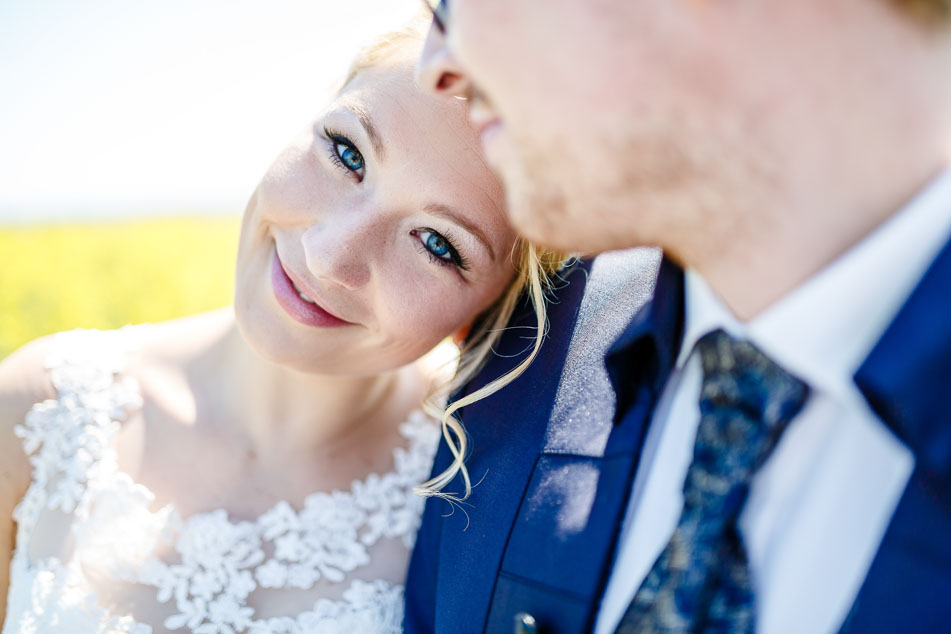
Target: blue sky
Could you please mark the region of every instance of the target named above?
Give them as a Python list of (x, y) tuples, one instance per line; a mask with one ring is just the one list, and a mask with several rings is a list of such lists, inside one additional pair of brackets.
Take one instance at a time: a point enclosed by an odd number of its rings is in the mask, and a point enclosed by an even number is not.
[(240, 212), (261, 174), (282, 146), (314, 116), (358, 47), (375, 34), (399, 25), (419, 9), (419, 0), (255, 0), (0, 0), (0, 222), (25, 222), (164, 212)]

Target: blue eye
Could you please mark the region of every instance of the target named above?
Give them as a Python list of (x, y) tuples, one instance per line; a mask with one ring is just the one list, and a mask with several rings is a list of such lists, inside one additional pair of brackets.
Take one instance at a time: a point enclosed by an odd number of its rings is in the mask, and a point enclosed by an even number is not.
[(324, 130), (326, 135), (331, 141), (331, 147), (330, 158), (335, 165), (357, 177), (358, 181), (362, 180), (365, 170), (365, 162), (364, 158), (359, 150), (353, 142), (345, 136), (334, 132), (326, 128)]
[(364, 164), (363, 158), (359, 151), (354, 147), (338, 141), (335, 146), (338, 156), (346, 167), (353, 171), (358, 171), (363, 168)]
[(447, 242), (442, 237), (435, 234), (430, 234), (426, 241), (426, 246), (434, 255), (443, 256), (449, 252), (449, 247)]
[(468, 264), (453, 245), (451, 239), (444, 236), (432, 229), (426, 228), (410, 232), (419, 240), (421, 251), (429, 255), (431, 261), (443, 266), (455, 266), (463, 270), (469, 270)]

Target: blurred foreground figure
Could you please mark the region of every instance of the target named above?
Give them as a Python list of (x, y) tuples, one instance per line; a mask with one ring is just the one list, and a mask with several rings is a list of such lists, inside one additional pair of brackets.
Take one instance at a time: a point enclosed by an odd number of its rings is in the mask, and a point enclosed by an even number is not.
[(424, 88), (447, 97), (466, 97), (487, 158), (504, 182), (511, 222), (524, 236), (550, 246), (589, 253), (646, 245), (661, 246), (665, 255), (652, 299), (623, 330), (607, 358), (613, 389), (587, 389), (600, 367), (602, 306), (630, 301), (622, 289), (565, 316), (552, 309), (552, 339), (561, 341), (508, 391), (463, 413), (475, 447), (468, 468), (485, 479), (471, 497), (470, 525), (430, 504), (411, 563), (405, 626), (408, 631), (679, 632), (927, 632), (947, 630), (951, 606), (951, 423), (947, 395), (951, 389), (951, 4), (946, 0), (739, 0), (729, 3), (679, 0), (446, 0), (433, 3), (434, 22), (417, 73)]

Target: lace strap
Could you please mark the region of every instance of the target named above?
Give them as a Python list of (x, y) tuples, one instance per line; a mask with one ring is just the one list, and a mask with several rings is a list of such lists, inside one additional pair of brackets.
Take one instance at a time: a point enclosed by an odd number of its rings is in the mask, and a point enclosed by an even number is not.
[(56, 335), (46, 365), (58, 396), (32, 406), (22, 425), (15, 426), (14, 433), (21, 438), (32, 467), (32, 484), (14, 513), (19, 526), (32, 528), (40, 512), (45, 508), (74, 513), (81, 519), (88, 515), (89, 491), (106, 475), (116, 472), (115, 436), (128, 411), (142, 406), (135, 379), (121, 376), (125, 358), (133, 345), (131, 328), (116, 331), (75, 330)]

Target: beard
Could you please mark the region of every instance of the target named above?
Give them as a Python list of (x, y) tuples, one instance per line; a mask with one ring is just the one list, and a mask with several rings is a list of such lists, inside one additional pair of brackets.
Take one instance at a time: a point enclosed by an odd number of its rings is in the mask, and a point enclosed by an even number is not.
[(537, 245), (590, 256), (605, 251), (642, 246), (659, 246), (680, 262), (690, 262), (715, 246), (710, 243), (734, 233), (742, 210), (754, 209), (770, 179), (764, 168), (768, 159), (753, 160), (748, 137), (742, 134), (716, 137), (700, 135), (682, 117), (670, 116), (658, 125), (641, 127), (580, 144), (575, 137), (513, 135), (512, 144), (498, 170), (505, 186), (509, 217), (517, 232)]

